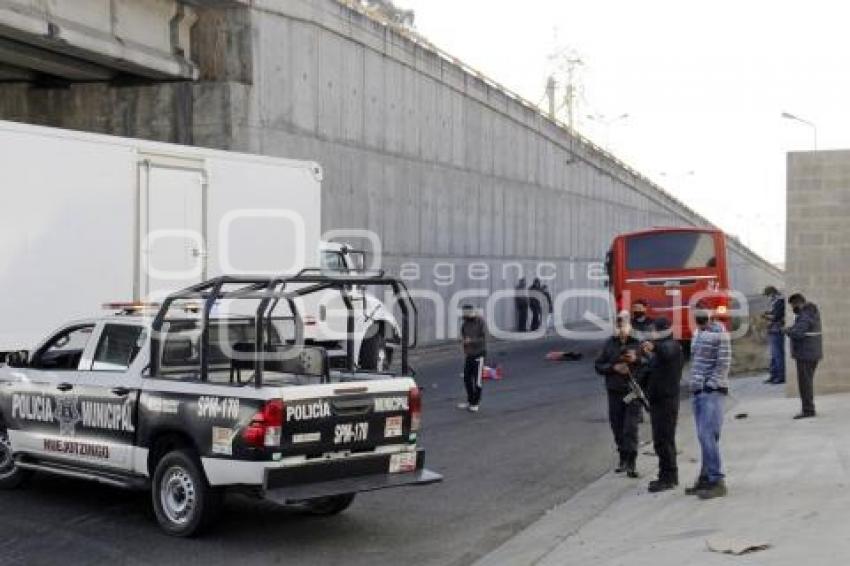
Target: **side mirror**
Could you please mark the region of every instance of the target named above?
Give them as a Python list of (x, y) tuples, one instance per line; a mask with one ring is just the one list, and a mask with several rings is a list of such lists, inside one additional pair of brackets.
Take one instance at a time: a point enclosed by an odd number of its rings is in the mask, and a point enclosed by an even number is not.
[(16, 368), (23, 368), (28, 366), (29, 358), (29, 352), (24, 350), (23, 351), (13, 352), (7, 355), (6, 362), (9, 367)]

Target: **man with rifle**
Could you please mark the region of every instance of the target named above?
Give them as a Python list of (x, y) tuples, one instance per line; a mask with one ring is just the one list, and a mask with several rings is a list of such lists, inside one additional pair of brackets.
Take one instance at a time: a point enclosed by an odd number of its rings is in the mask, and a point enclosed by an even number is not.
[(644, 362), (640, 350), (640, 342), (632, 336), (629, 312), (625, 311), (618, 315), (614, 334), (605, 344), (602, 352), (595, 362), (596, 372), (604, 377), (608, 398), (609, 421), (619, 454), (619, 463), (615, 471), (619, 473), (626, 472), (629, 478), (639, 477), (636, 467), (638, 448), (638, 424), (645, 399), (638, 383), (642, 380)]

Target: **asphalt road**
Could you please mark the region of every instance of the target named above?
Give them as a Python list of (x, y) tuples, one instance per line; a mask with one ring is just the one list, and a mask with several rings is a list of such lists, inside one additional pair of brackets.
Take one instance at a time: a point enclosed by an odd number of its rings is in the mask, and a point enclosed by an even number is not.
[(149, 496), (60, 478), (39, 476), (24, 490), (0, 493), (0, 565), (150, 564), (213, 565), (292, 564), (319, 565), (432, 564), (470, 564), (610, 469), (614, 455), (605, 413), (604, 391), (591, 366), (596, 343), (576, 347), (586, 354), (582, 362), (545, 362), (544, 353), (563, 342), (540, 341), (522, 345), (510, 344), (492, 348), (491, 359), (502, 363), (506, 376), (501, 382), (487, 382), (480, 414), (471, 414), (454, 407), (462, 399), (461, 360), (445, 350), (417, 364), (418, 381), (425, 390), (425, 419), (423, 443), (428, 451), (426, 466), (446, 475), (443, 484), (360, 495), (348, 512), (333, 518), (311, 518), (297, 511), (234, 496), (229, 498), (224, 514), (210, 534), (195, 540), (176, 540), (161, 534), (150, 511)]

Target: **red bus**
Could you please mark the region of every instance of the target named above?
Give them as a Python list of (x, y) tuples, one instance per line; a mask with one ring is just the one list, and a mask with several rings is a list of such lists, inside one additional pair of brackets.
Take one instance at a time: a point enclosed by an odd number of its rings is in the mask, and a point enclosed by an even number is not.
[(725, 235), (720, 229), (684, 228), (657, 228), (618, 235), (614, 240), (605, 260), (609, 286), (612, 292), (617, 310), (630, 309), (633, 303), (641, 299), (647, 302), (649, 317), (667, 317), (672, 323), (674, 335), (678, 340), (689, 341), (692, 337), (694, 324), (691, 311), (696, 305), (712, 309), (718, 318), (728, 325), (729, 285)]

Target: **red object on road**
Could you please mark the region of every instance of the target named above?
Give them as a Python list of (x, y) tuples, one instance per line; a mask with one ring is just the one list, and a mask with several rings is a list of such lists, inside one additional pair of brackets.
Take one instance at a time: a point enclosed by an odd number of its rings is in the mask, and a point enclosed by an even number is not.
[(500, 380), (504, 378), (503, 371), (501, 365), (499, 365), (495, 368), (485, 366), (483, 372), (483, 380)]

